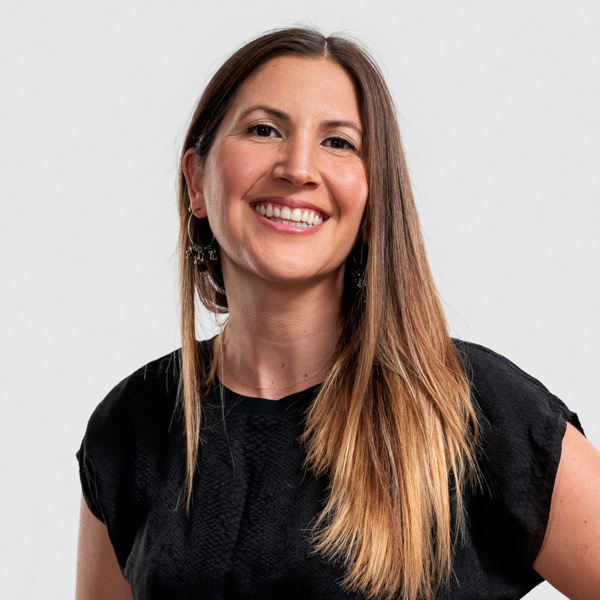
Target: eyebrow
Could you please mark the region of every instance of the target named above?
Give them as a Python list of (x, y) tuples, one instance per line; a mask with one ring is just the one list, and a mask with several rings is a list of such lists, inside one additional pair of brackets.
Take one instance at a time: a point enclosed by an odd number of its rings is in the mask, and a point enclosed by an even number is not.
[[(272, 116), (289, 122), (290, 118), (288, 114), (277, 109), (264, 105), (256, 105), (247, 109), (241, 114), (240, 118), (243, 119), (253, 112), (258, 111), (262, 111)], [(362, 138), (363, 134), (362, 130), (354, 122), (347, 120), (329, 120), (321, 123), (321, 127), (328, 128), (347, 127), (356, 131)]]

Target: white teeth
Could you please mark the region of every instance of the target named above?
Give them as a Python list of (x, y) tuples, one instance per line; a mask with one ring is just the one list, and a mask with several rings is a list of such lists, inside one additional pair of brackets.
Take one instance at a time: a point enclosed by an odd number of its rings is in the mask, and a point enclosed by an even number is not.
[(293, 225), (297, 227), (301, 227), (305, 228), (310, 226), (303, 222), (297, 222), (295, 221), (273, 218), (270, 220), (280, 223), (288, 225)]
[(259, 204), (255, 205), (255, 211), (259, 214), (279, 223), (303, 227), (307, 227), (319, 225), (323, 222), (323, 218), (313, 211), (305, 210), (298, 208), (291, 210), (289, 206), (278, 207), (268, 203), (267, 205)]

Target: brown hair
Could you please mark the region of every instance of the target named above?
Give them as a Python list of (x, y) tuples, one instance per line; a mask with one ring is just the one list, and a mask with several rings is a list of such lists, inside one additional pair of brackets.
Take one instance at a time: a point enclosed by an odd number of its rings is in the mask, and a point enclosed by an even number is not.
[[(348, 276), (342, 304), (342, 331), (333, 359), (333, 366), (309, 410), (303, 439), (307, 449), (307, 463), (316, 475), (327, 474), (330, 483), (328, 500), (312, 531), (313, 548), (328, 558), (341, 560), (347, 569), (343, 585), (373, 598), (388, 598), (397, 593), (406, 600), (433, 598), (439, 585), (449, 579), (453, 546), (452, 530), (461, 531), (463, 488), (475, 472), (474, 460), (477, 423), (469, 395), (469, 384), (447, 329), (425, 254), (391, 96), (376, 64), (359, 45), (340, 36), (326, 37), (313, 29), (294, 28), (272, 31), (249, 42), (230, 57), (216, 73), (200, 98), (185, 140), (182, 156), (191, 147), (202, 161), (209, 152), (219, 126), (241, 84), (270, 59), (287, 54), (310, 58), (325, 58), (339, 64), (353, 80), (358, 91), (364, 132), (363, 153), (370, 191), (363, 223), (366, 256), (365, 285), (359, 293)], [(195, 295), (211, 312), (227, 313), (227, 300), (219, 263), (208, 262), (209, 272), (201, 277), (186, 258), (189, 196), (183, 172), (179, 185), (181, 286), (182, 368), (180, 393), (185, 413), (188, 464), (184, 490), (189, 511), (201, 433), (202, 399), (213, 382), (214, 365), (203, 364), (195, 337)], [(207, 245), (212, 239), (207, 219), (192, 219), (192, 235), (196, 243)]]

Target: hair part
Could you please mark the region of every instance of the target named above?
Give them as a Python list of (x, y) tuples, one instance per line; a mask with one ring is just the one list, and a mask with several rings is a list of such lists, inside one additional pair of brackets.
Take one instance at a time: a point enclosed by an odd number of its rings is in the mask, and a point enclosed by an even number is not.
[[(389, 598), (398, 594), (405, 600), (434, 598), (438, 587), (449, 580), (453, 544), (463, 522), (463, 489), (477, 477), (475, 462), (477, 421), (470, 399), (469, 383), (449, 334), (427, 261), (391, 96), (376, 64), (358, 44), (338, 36), (326, 37), (313, 29), (295, 28), (271, 31), (244, 45), (223, 64), (208, 84), (195, 110), (183, 147), (182, 158), (191, 147), (202, 161), (206, 159), (221, 123), (241, 85), (271, 59), (285, 55), (329, 59), (343, 68), (357, 86), (364, 133), (363, 150), (369, 189), (363, 225), (366, 255), (365, 284), (357, 293), (347, 271), (341, 314), (342, 332), (333, 357), (333, 367), (308, 411), (304, 439), (307, 451), (307, 464), (316, 475), (327, 474), (330, 483), (328, 500), (312, 531), (313, 548), (326, 558), (341, 561), (347, 570), (343, 585), (373, 598)], [(196, 298), (213, 313), (227, 313), (226, 291), (219, 263), (208, 262), (208, 273), (201, 276), (186, 258), (189, 196), (183, 173), (179, 180), (180, 237), (179, 241), (182, 339), (180, 397), (184, 409), (187, 444), (187, 469), (183, 492), (188, 512), (191, 506), (202, 430), (202, 401), (213, 383), (216, 361), (199, 356), (195, 330)], [(195, 242), (206, 246), (213, 239), (207, 219), (192, 219), (191, 232)]]

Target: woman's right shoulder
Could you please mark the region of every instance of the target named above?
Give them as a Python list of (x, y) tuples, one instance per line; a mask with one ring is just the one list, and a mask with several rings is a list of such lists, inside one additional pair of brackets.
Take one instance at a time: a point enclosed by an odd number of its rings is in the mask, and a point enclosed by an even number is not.
[(180, 454), (178, 446), (182, 438), (177, 406), (177, 391), (179, 383), (179, 351), (174, 351), (143, 366), (117, 384), (99, 404), (91, 415), (77, 456), (83, 495), (91, 513), (106, 525), (121, 569), (124, 568), (131, 549), (139, 515), (144, 514), (155, 483), (156, 474), (167, 465), (172, 454)]
[[(122, 424), (142, 421), (146, 422), (154, 417), (167, 416), (171, 418), (176, 407), (178, 392), (180, 384), (181, 360), (181, 348), (154, 360), (136, 370), (117, 384), (96, 407), (91, 416), (88, 425), (88, 432), (95, 427), (105, 426), (116, 421)], [(203, 361), (208, 360), (211, 349), (211, 340), (198, 342), (198, 351)]]
[(179, 349), (148, 363), (125, 378), (114, 387), (98, 405), (91, 415), (88, 425), (88, 431), (97, 427), (104, 427), (114, 422), (124, 423), (130, 421), (140, 414), (147, 416), (156, 411), (161, 412), (166, 409), (172, 412), (176, 401), (180, 367)]

